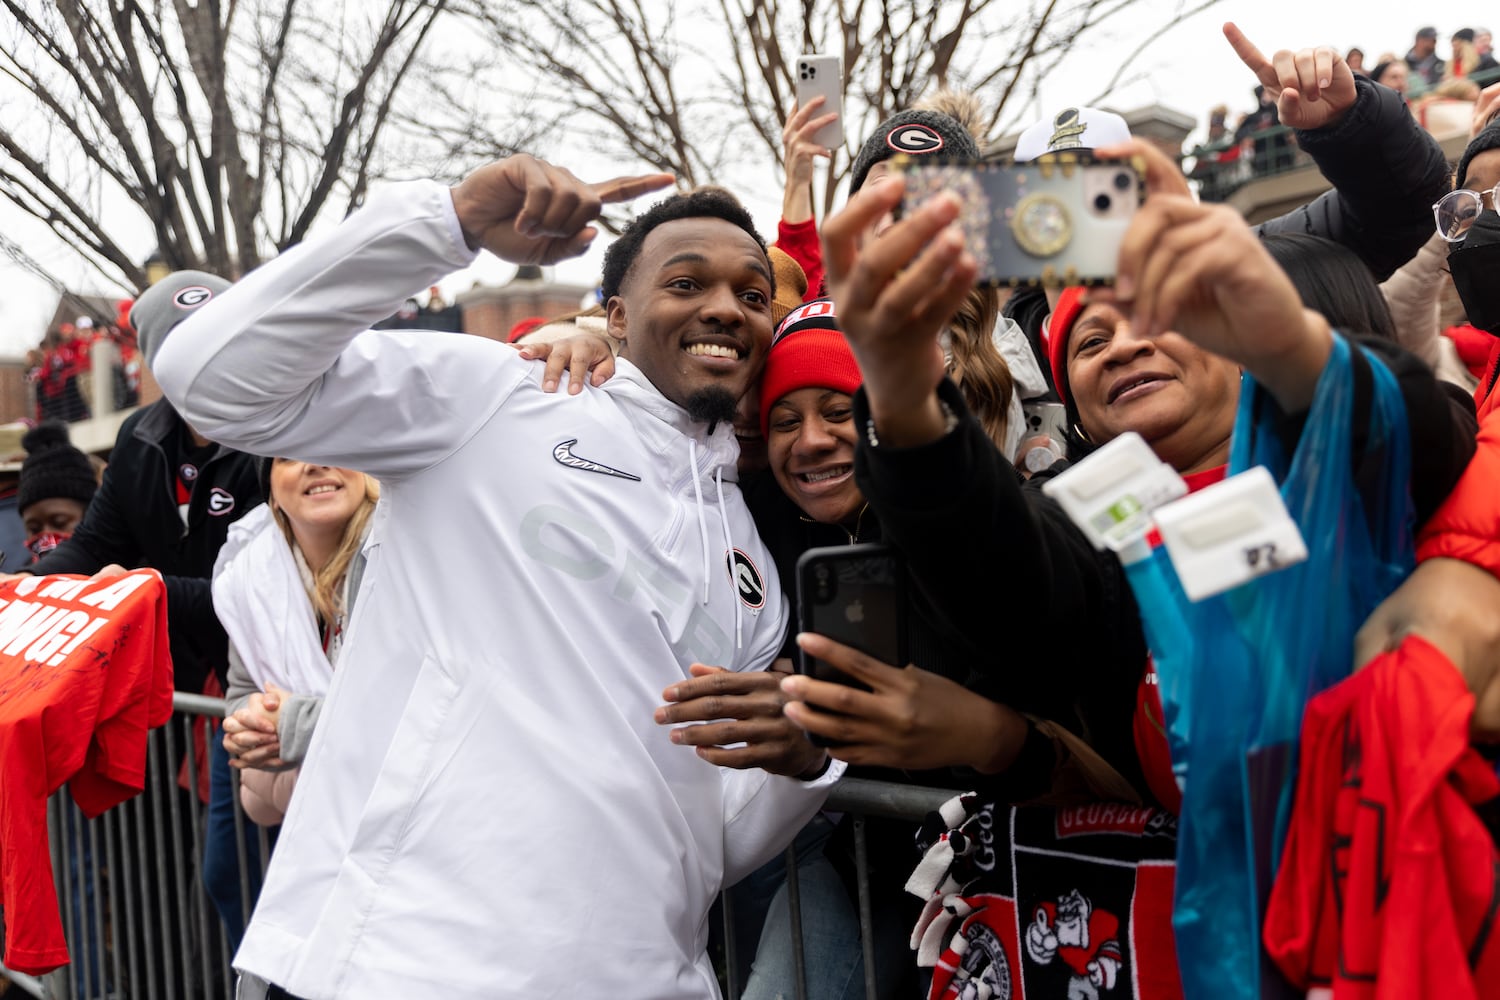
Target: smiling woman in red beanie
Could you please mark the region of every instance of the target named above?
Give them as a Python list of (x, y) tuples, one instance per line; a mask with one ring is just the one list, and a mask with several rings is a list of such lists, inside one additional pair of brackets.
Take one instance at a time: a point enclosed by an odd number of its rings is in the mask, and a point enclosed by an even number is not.
[(823, 298), (801, 306), (790, 315), (777, 332), (762, 376), (760, 418), (774, 478), (784, 494), (814, 521), (842, 526), (854, 541), (859, 531), (859, 516), (865, 505), (852, 475), (855, 435), (851, 417), (851, 399), (860, 382), (859, 370), (835, 322), (832, 303)]
[[(799, 556), (811, 547), (882, 541), (882, 525), (866, 501), (854, 472), (858, 433), (853, 400), (861, 382), (860, 371), (839, 326), (831, 300), (808, 302), (787, 317), (773, 341), (761, 387), (761, 409), (774, 484), (751, 485), (746, 492), (758, 529), (776, 561), (783, 584), (792, 588)], [(906, 762), (908, 770), (962, 765), (992, 775), (1013, 765), (1015, 745), (997, 746), (965, 743), (966, 726), (954, 724), (958, 719), (993, 728), (1024, 730), (1024, 719), (1005, 707), (965, 690), (960, 682), (967, 682), (976, 648), (957, 638), (945, 622), (942, 610), (915, 593), (909, 596), (909, 646), (914, 667), (907, 671), (911, 681), (945, 705), (941, 724), (911, 737), (912, 745), (921, 749)], [(784, 654), (795, 658), (794, 637), (789, 635)], [(1044, 782), (1048, 774), (1028, 776)]]
[[(744, 487), (758, 530), (775, 560), (783, 586), (793, 591), (798, 557), (809, 548), (881, 541), (881, 526), (856, 483), (854, 464), (857, 440), (852, 401), (862, 379), (830, 300), (816, 299), (794, 309), (779, 326), (768, 354), (760, 388), (760, 411), (772, 475)], [(912, 733), (911, 743), (935, 761), (951, 759), (986, 774), (1000, 769), (987, 742), (965, 740), (975, 730), (1025, 733), (1025, 720), (1011, 710), (963, 687), (976, 651), (956, 640), (933, 608), (913, 595), (907, 611), (912, 665), (904, 673), (940, 709), (927, 728)], [(815, 929), (804, 916), (810, 981), (808, 995), (837, 995), (822, 988), (830, 980), (861, 982), (858, 929), (851, 886), (832, 894), (808, 886), (822, 886), (824, 874), (808, 864), (809, 839), (818, 837), (816, 820), (798, 841), (799, 877), (804, 913), (818, 911)], [(888, 932), (903, 940), (921, 905), (903, 892), (915, 824), (874, 818), (866, 826), (875, 939)], [(786, 914), (783, 904), (773, 902), (745, 997), (791, 995), (792, 957), (777, 950), (789, 940), (787, 929), (774, 924)], [(913, 979), (915, 969), (901, 948), (877, 948), (876, 979), (889, 987)], [(945, 770), (906, 777), (915, 784), (972, 786), (975, 776), (958, 777)], [(831, 853), (853, 849), (848, 823), (836, 831), (822, 829)], [(922, 756), (913, 756), (907, 766), (914, 771), (925, 767)], [(793, 637), (789, 637), (782, 655), (795, 657)], [(1044, 784), (1050, 775), (1050, 761), (1036, 778)]]

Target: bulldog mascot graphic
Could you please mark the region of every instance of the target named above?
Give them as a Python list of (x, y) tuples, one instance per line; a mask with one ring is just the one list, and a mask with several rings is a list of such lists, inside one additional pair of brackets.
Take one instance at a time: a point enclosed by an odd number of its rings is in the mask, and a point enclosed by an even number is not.
[(1119, 920), (1108, 912), (1095, 909), (1087, 898), (1076, 889), (1054, 902), (1044, 902), (1038, 906), (1025, 936), (1025, 943), (1030, 959), (1041, 965), (1049, 965), (1056, 959), (1065, 964), (1072, 973), (1067, 992), (1067, 1000), (1099, 1000), (1102, 991), (1112, 990), (1116, 983), (1122, 962), (1120, 945), (1118, 940)]

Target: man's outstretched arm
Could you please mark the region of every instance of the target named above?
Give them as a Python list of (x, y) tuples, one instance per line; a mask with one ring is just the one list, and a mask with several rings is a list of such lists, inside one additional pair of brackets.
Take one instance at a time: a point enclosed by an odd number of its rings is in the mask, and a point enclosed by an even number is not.
[(453, 189), (429, 181), (391, 185), (338, 227), (259, 268), (178, 326), (164, 344), (153, 371), (181, 415), (207, 437), (245, 451), (355, 467), (391, 479), (429, 466), (461, 446), (523, 376), (524, 367), (511, 352), (479, 338), (385, 332), (363, 335), (375, 321), (393, 312), (408, 292), (470, 263), (481, 247), (514, 262), (549, 263), (580, 253), (597, 233), (590, 223), (606, 202), (626, 200), (671, 183), (669, 175), (628, 178), (592, 185), (529, 156), (515, 156), (481, 168)]

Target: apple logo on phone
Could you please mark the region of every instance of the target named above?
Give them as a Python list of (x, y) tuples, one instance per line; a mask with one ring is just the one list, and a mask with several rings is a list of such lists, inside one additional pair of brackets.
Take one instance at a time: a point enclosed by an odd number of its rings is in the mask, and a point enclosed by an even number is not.
[(846, 605), (844, 611), (846, 619), (852, 624), (859, 624), (863, 622), (865, 616), (862, 601), (856, 600)]

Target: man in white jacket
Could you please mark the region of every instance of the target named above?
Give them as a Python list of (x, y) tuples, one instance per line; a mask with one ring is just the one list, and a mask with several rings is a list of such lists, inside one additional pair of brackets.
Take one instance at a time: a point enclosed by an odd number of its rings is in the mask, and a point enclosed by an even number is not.
[(515, 157), (479, 170), (453, 189), (421, 181), (388, 187), (335, 230), (268, 263), (183, 323), (163, 345), (154, 374), (185, 418), (211, 438), (249, 452), (361, 469), (381, 479), (384, 494), (348, 639), (237, 967), (274, 984), (271, 994), (315, 999), (396, 995), (479, 1000), (506, 997), (712, 998), (718, 991), (705, 951), (709, 908), (719, 890), (776, 853), (816, 811), (842, 769), (810, 745), (781, 755), (786, 776), (709, 766), (652, 721), (663, 692), (698, 662), (749, 671), (769, 666), (788, 619), (775, 572), (734, 483), (733, 403), (754, 380), (770, 340), (771, 267), (748, 217), (731, 198), (698, 194), (670, 199), (633, 223), (606, 264), (610, 329), (626, 341), (614, 379), (576, 396), (541, 391), (542, 366), (491, 340), (420, 332), (367, 331), (410, 293), (469, 263), (480, 245), (514, 261), (549, 263), (585, 248), (601, 204), (661, 188), (670, 178), (635, 178), (592, 187), (531, 157)]

